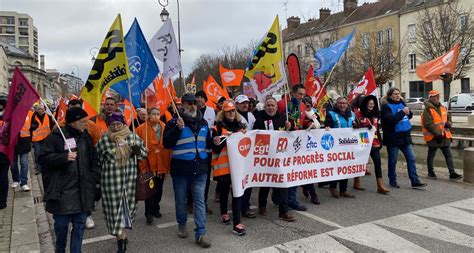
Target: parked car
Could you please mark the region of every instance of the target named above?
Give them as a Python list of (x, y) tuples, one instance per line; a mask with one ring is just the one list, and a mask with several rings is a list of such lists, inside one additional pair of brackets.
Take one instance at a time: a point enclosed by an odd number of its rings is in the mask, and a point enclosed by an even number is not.
[(409, 98), (405, 99), (405, 102), (408, 108), (409, 106), (410, 110), (422, 110), (424, 104), (425, 98), (419, 97), (415, 97), (417, 98)]
[(449, 110), (474, 110), (474, 94), (465, 93), (461, 93), (453, 96), (449, 99), (448, 106)]

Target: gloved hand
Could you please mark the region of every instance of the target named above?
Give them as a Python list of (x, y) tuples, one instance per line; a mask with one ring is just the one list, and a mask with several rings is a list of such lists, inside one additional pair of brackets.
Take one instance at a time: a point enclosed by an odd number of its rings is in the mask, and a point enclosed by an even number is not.
[(444, 126), (446, 128), (451, 129), (452, 128), (452, 124), (450, 122), (446, 122)]
[(101, 188), (99, 184), (96, 184), (95, 189), (94, 195), (95, 195), (94, 197), (95, 201), (99, 201), (101, 198)]
[(436, 144), (437, 143), (439, 144), (443, 142), (444, 138), (444, 136), (443, 135), (439, 135), (435, 137), (436, 140)]
[(134, 145), (130, 147), (131, 153), (130, 153), (133, 157), (133, 155), (137, 156), (140, 155), (141, 151), (139, 146), (138, 145)]

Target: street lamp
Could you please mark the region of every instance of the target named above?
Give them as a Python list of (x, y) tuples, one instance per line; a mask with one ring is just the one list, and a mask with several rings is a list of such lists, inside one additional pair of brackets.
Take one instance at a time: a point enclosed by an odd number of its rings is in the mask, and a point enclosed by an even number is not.
[[(158, 2), (163, 8), (162, 12), (160, 13), (160, 17), (162, 21), (162, 22), (166, 22), (169, 18), (169, 13), (166, 9), (165, 7), (169, 4), (169, 0), (158, 0)], [(179, 0), (176, 0), (177, 4), (178, 25), (178, 49), (180, 57), (181, 59), (181, 52), (183, 51), (181, 48), (181, 43), (180, 24), (180, 17), (179, 4)], [(179, 73), (179, 77), (184, 87), (184, 81), (182, 77), (182, 68)]]
[[(71, 75), (74, 77), (76, 77), (74, 70), (75, 67), (77, 71), (77, 73), (76, 71), (77, 74), (77, 78), (80, 79), (79, 73), (79, 69), (78, 66), (74, 65), (71, 65), (70, 67), (71, 71)], [(77, 94), (78, 90), (78, 80), (74, 80), (73, 84), (74, 88), (73, 89), (76, 94)]]
[(95, 62), (96, 58), (97, 57), (95, 57), (100, 50), (98, 47), (92, 47), (90, 50), (90, 55), (92, 56), (91, 61), (93, 63)]

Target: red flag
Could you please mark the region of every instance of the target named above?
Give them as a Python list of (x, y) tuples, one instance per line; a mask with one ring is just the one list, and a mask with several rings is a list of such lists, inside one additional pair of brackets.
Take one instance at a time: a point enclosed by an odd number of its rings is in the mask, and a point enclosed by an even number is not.
[(7, 102), (4, 112), (2, 123), (0, 123), (0, 134), (1, 138), (0, 145), (0, 152), (6, 154), (10, 162), (13, 161), (14, 150), (17, 140), (18, 134), (23, 126), (29, 110), (33, 104), (35, 102), (40, 99), (40, 95), (38, 93), (19, 69), (15, 68)]
[(67, 105), (65, 99), (61, 97), (59, 100), (59, 103), (57, 111), (57, 121), (60, 122), (65, 120), (65, 116), (67, 108)]
[(155, 78), (153, 82), (154, 84), (156, 98), (155, 101), (156, 101), (155, 106), (160, 108), (160, 112), (163, 113), (167, 110), (168, 105), (171, 103), (171, 99), (164, 85), (164, 82), (162, 78)]
[(298, 58), (295, 54), (291, 53), (287, 58), (287, 62), (286, 62), (288, 69), (290, 80), (290, 82), (291, 86), (301, 83), (300, 65), (299, 64)]
[(369, 95), (373, 95), (377, 97), (378, 97), (377, 87), (375, 81), (372, 66), (364, 75), (357, 85), (350, 93), (348, 96), (348, 101), (351, 101), (356, 95), (360, 94), (364, 94), (365, 96)]
[(211, 106), (209, 107), (215, 108), (217, 103), (218, 99), (223, 96), (227, 99), (230, 99), (229, 95), (226, 89), (219, 86), (217, 82), (212, 76), (213, 75), (209, 75), (207, 82), (204, 83), (203, 89), (206, 94), (208, 98), (206, 105)]
[(315, 97), (319, 94), (320, 90), (321, 92), (322, 84), (319, 78), (318, 77), (314, 77), (314, 70), (312, 65), (310, 65), (306, 78), (305, 85), (306, 90), (306, 94), (309, 96)]
[(244, 70), (238, 69), (228, 69), (224, 68), (221, 64), (219, 64), (219, 68), (221, 80), (224, 87), (227, 86), (240, 86), (244, 74)]
[(136, 119), (137, 116), (135, 108), (126, 98), (123, 102), (124, 102), (124, 116), (127, 126), (131, 126), (129, 125), (131, 124), (133, 119)]
[(448, 74), (446, 73), (452, 74), (455, 72), (461, 45), (456, 43), (456, 46), (441, 56), (437, 58), (422, 64), (416, 67), (416, 75), (420, 78), (425, 82), (430, 82), (439, 79), (441, 74)]

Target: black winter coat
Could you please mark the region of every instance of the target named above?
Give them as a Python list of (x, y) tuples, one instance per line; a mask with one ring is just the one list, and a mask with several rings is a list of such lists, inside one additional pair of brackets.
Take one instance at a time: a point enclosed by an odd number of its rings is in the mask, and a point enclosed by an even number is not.
[(42, 167), (42, 174), (44, 190), (44, 195), (43, 199), (46, 204), (46, 210), (53, 214), (71, 214), (92, 211), (94, 207), (95, 187), (100, 181), (100, 170), (96, 150), (92, 143), (91, 138), (87, 131), (81, 132), (69, 126), (62, 128), (66, 139), (74, 138), (78, 147), (71, 150), (77, 152), (77, 157), (75, 161), (69, 162), (67, 159), (68, 151), (65, 147), (65, 143), (60, 133), (59, 129), (54, 129), (52, 133), (46, 138), (42, 146), (39, 158), (39, 162)]
[[(389, 103), (397, 104), (401, 103), (406, 106), (403, 100), (396, 102), (388, 98), (386, 102), (382, 102), (381, 117), (381, 121), (383, 132), (384, 146), (405, 146), (409, 144), (412, 144), (411, 131), (399, 132), (395, 132), (395, 126), (404, 118), (405, 114), (403, 111), (400, 111), (395, 114), (393, 114), (388, 104)], [(413, 116), (413, 113), (410, 111), (408, 117), (410, 120)]]
[(21, 137), (19, 133), (18, 135), (17, 142), (14, 149), (16, 154), (23, 154), (27, 153), (31, 151), (32, 139), (31, 135), (28, 137)]
[[(254, 130), (269, 130), (268, 127), (268, 123), (271, 119), (273, 126), (273, 130), (277, 130), (285, 131), (286, 116), (277, 112), (274, 116), (270, 116), (264, 111), (260, 111), (257, 117), (253, 127)], [(292, 129), (289, 130), (293, 130), (293, 126), (292, 124)]]
[[(207, 159), (201, 159), (197, 153), (195, 160), (187, 160), (172, 158), (171, 161), (170, 172), (171, 176), (187, 176), (200, 175), (208, 172), (210, 164), (209, 163), (211, 159), (209, 152)], [(182, 130), (178, 128), (177, 123), (177, 118), (172, 118), (166, 125), (163, 136), (163, 144), (166, 149), (172, 149), (176, 144), (180, 137)], [(190, 127), (191, 131), (192, 131), (196, 137), (198, 133), (202, 126), (208, 125), (207, 121), (203, 118), (202, 113), (197, 109), (197, 117), (193, 118), (187, 117), (183, 112), (179, 112), (182, 117), (186, 126)], [(207, 134), (206, 143), (206, 149), (210, 149), (212, 142), (210, 133), (210, 129)]]

